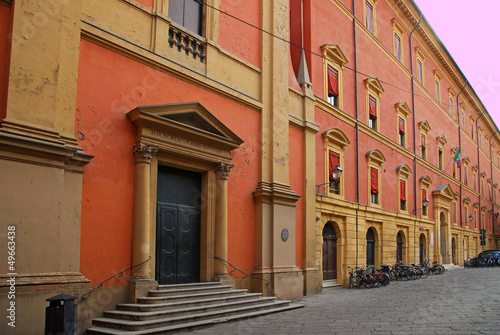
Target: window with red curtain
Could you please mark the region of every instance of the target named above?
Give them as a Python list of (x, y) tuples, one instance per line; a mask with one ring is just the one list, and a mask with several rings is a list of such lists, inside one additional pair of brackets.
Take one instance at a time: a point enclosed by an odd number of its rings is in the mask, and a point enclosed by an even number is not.
[(375, 98), (370, 95), (369, 98), (369, 113), (372, 117), (376, 118), (377, 116), (377, 102)]
[(424, 134), (422, 134), (421, 137), (421, 144), (422, 148), (424, 148), (425, 150), (426, 146), (426, 138)]
[(398, 34), (395, 34), (395, 45), (396, 51), (395, 49), (396, 54), (396, 58), (400, 61), (401, 61), (401, 39)]
[(378, 194), (379, 189), (378, 186), (378, 170), (374, 168), (371, 168), (371, 193), (374, 194)]
[(338, 96), (339, 92), (338, 81), (338, 71), (330, 66), (328, 66), (328, 95), (329, 97), (334, 96)]
[(337, 166), (338, 164), (340, 167), (340, 157), (338, 153), (331, 151), (329, 151), (329, 179), (332, 180), (333, 180), (333, 176), (331, 170)]
[(406, 201), (406, 185), (405, 181), (401, 180), (400, 181), (400, 200), (402, 201)]
[(404, 134), (405, 132), (405, 120), (401, 117), (399, 117), (399, 132), (400, 134)]
[[(422, 203), (426, 198), (427, 200), (427, 192), (424, 188), (422, 191)], [(422, 211), (423, 213), (423, 215), (427, 215), (427, 207), (423, 207)]]

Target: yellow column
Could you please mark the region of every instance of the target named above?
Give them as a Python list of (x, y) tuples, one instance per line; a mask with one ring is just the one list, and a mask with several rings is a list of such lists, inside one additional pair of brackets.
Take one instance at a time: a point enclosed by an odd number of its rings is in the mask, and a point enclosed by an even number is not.
[(214, 277), (218, 280), (222, 280), (230, 278), (227, 272), (227, 265), (223, 260), (227, 261), (227, 228), (228, 224), (227, 219), (227, 181), (230, 169), (234, 167), (234, 165), (223, 163), (218, 163), (215, 168), (216, 173), (217, 185), (216, 211), (215, 242), (215, 256), (216, 258), (214, 266)]
[[(149, 259), (150, 255), (150, 232), (151, 228), (150, 211), (150, 186), (151, 162), (156, 153), (159, 148), (139, 142), (133, 148), (135, 159), (135, 180), (134, 189), (132, 247), (132, 266), (139, 264)], [(136, 267), (132, 271), (131, 281), (152, 280), (149, 261), (143, 265)]]

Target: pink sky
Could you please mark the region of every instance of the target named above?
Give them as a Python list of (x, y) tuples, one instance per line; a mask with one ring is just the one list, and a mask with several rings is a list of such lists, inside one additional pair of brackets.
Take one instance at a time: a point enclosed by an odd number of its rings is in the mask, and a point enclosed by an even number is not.
[(481, 0), (477, 1), (463, 0), (414, 0), (426, 18), (478, 95), (498, 127), (500, 126), (500, 24), (498, 14), (500, 10), (500, 0)]

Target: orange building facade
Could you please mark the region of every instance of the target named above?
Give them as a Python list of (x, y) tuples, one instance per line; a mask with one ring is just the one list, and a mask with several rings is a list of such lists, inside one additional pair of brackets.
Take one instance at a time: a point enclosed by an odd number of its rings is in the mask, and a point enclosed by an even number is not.
[[(15, 231), (15, 263), (9, 264), (7, 251), (2, 255), (0, 305), (10, 304), (8, 279), (15, 275), (17, 329), (32, 334), (43, 333), (45, 299), (63, 292), (77, 296), (79, 334), (90, 326), (90, 320), (124, 301), (133, 301), (158, 284), (221, 281), (256, 292), (292, 299), (319, 292), (326, 286), (347, 283), (348, 267), (422, 261), (428, 259), (459, 265), (482, 250), (499, 249), (500, 133), (473, 89), (411, 0), (287, 0), (243, 1), (205, 0), (203, 5), (191, 0), (34, 1), (28, 2), (4, 0), (0, 2), (0, 196), (2, 246), (9, 243), (7, 231)], [(330, 171), (338, 165), (344, 173), (336, 180)], [(95, 291), (91, 288), (121, 272)], [(485, 246), (481, 245), (481, 229), (485, 229)], [(1, 333), (13, 331), (6, 324)]]

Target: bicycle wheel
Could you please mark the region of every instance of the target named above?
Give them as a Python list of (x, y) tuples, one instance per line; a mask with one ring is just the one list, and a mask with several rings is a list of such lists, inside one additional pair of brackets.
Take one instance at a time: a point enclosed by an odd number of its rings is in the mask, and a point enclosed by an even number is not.
[(359, 282), (357, 277), (353, 275), (351, 275), (349, 281), (349, 288), (355, 288), (359, 287)]
[(383, 278), (383, 279), (381, 283), (382, 286), (387, 286), (390, 282), (391, 281), (389, 275), (387, 273), (383, 273), (381, 274)]

